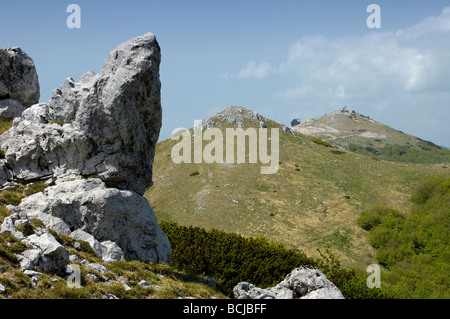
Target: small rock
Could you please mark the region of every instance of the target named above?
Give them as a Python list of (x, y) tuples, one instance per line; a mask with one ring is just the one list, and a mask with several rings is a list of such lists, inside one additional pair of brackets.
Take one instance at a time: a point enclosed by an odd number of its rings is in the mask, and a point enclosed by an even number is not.
[(1, 283), (0, 285), (0, 293), (2, 294), (6, 292), (6, 290), (5, 285), (4, 287)]
[(100, 264), (96, 263), (90, 263), (86, 265), (86, 266), (99, 272), (102, 274), (104, 274), (108, 269), (104, 266)]
[(86, 276), (91, 279), (95, 282), (98, 282), (99, 280), (99, 278), (94, 274), (88, 273)]
[(43, 275), (41, 274), (43, 273), (32, 270), (27, 270), (23, 271), (23, 273), (31, 277), (37, 277)]
[(131, 290), (133, 289), (124, 282), (122, 282), (122, 284), (126, 292), (127, 291)]
[(80, 261), (80, 259), (77, 255), (73, 254), (69, 256), (69, 259), (71, 262)]

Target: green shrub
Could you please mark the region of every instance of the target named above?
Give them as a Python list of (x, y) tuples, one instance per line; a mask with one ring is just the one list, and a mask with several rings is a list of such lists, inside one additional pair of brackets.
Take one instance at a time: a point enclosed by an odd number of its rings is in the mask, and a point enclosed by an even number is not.
[(346, 154), (346, 152), (341, 150), (335, 149), (334, 149), (330, 151), (332, 153), (338, 155)]
[(266, 192), (268, 191), (268, 187), (264, 185), (259, 185), (255, 188), (259, 191)]
[(327, 147), (332, 147), (332, 144), (329, 143), (323, 140), (316, 137), (311, 137), (311, 141), (319, 145), (321, 145)]
[(438, 189), (442, 187), (443, 188), (448, 187), (447, 184), (444, 179), (438, 178), (434, 177), (436, 178), (431, 178), (423, 182), (419, 185), (417, 186), (413, 195), (412, 196), (412, 201), (417, 204), (424, 204)]
[(370, 230), (374, 227), (382, 223), (383, 219), (387, 216), (391, 215), (391, 214), (402, 218), (402, 214), (398, 211), (389, 207), (378, 206), (371, 209), (362, 212), (357, 220), (358, 225), (362, 228), (366, 230)]
[(450, 231), (450, 178), (430, 178), (418, 185), (412, 196), (412, 200), (415, 206), (409, 213), (404, 215), (388, 207), (378, 207), (362, 213), (358, 220), (360, 226), (370, 231), (369, 239), (372, 246), (376, 248), (376, 256), (377, 262), (384, 266), (389, 270), (385, 276), (387, 282), (395, 293), (402, 298), (450, 298), (450, 279), (448, 275), (450, 268), (450, 251), (449, 247)]
[(196, 176), (200, 174), (199, 171), (195, 171), (193, 172), (188, 176)]

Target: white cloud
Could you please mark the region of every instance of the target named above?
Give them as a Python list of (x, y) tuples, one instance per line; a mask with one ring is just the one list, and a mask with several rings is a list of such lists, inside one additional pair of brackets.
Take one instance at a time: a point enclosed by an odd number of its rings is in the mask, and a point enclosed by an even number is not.
[[(288, 105), (307, 105), (325, 112), (346, 105), (378, 118), (386, 113), (392, 118), (401, 118), (407, 113), (412, 132), (415, 128), (414, 119), (418, 122), (425, 116), (432, 117), (439, 112), (439, 118), (428, 120), (437, 125), (435, 131), (441, 130), (443, 135), (450, 135), (447, 123), (450, 118), (450, 72), (450, 7), (446, 7), (439, 15), (426, 18), (411, 27), (389, 32), (382, 29), (376, 31), (370, 30), (363, 36), (352, 36), (337, 38), (327, 38), (321, 35), (303, 37), (291, 45), (287, 51), (285, 61), (280, 62), (278, 67), (267, 62), (257, 63), (251, 60), (236, 76), (242, 78), (277, 80), (277, 92), (272, 92), (272, 96), (279, 99)], [(450, 145), (447, 136), (445, 144)], [(407, 128), (398, 127), (407, 131)]]
[(239, 72), (239, 77), (242, 78), (248, 78), (263, 79), (275, 72), (275, 70), (270, 63), (266, 62), (260, 63), (258, 66), (255, 61), (251, 61), (247, 63), (246, 67)]

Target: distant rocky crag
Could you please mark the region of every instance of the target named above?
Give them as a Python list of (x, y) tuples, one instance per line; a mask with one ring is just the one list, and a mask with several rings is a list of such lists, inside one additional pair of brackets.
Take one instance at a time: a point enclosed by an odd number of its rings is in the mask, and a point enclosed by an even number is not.
[(0, 104), (20, 103), (25, 109), (18, 115), (14, 114), (12, 128), (0, 136), (0, 148), (5, 155), (0, 161), (0, 189), (7, 189), (38, 181), (45, 181), (49, 186), (43, 191), (25, 198), (18, 206), (7, 206), (14, 214), (5, 218), (1, 230), (10, 232), (31, 248), (20, 255), (22, 270), (32, 269), (36, 266), (49, 271), (63, 271), (69, 260), (67, 251), (44, 229), (42, 236), (32, 235), (27, 237), (15, 229), (15, 225), (24, 225), (34, 218), (41, 220), (46, 227), (79, 240), (86, 240), (102, 259), (109, 262), (124, 259), (134, 259), (156, 262), (168, 262), (171, 254), (170, 243), (158, 225), (154, 212), (143, 195), (146, 189), (152, 185), (152, 167), (162, 119), (159, 72), (161, 52), (154, 34), (148, 33), (123, 43), (109, 54), (98, 74), (87, 72), (77, 84), (72, 78), (65, 79), (62, 87), (54, 91), (49, 103), (39, 103), (39, 84), (32, 60), (20, 48), (0, 49)]

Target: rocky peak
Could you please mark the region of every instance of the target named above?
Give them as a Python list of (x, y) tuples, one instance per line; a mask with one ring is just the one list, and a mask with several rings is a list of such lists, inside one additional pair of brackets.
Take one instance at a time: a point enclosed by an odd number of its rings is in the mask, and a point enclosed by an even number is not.
[(214, 115), (202, 121), (203, 129), (214, 127), (222, 123), (226, 125), (230, 125), (238, 127), (244, 127), (246, 122), (251, 121), (255, 121), (255, 124), (259, 122), (260, 126), (266, 119), (258, 113), (252, 110), (239, 106), (230, 106), (223, 109)]
[(89, 72), (82, 77), (78, 84), (70, 78), (66, 79), (61, 88), (55, 90), (49, 104), (39, 103), (15, 121), (12, 129), (0, 137), (0, 146), (5, 153), (5, 157), (16, 179), (26, 182), (49, 177), (57, 177), (68, 172), (84, 176), (97, 176), (109, 186), (133, 190), (142, 195), (147, 187), (152, 186), (152, 167), (154, 156), (154, 149), (159, 136), (162, 114), (160, 96), (159, 66), (161, 58), (160, 48), (153, 34), (149, 33), (121, 44), (109, 54), (99, 74)]
[[(171, 252), (170, 243), (158, 225), (155, 215), (147, 200), (142, 196), (147, 188), (152, 185), (152, 170), (155, 148), (159, 135), (162, 116), (160, 97), (159, 65), (161, 60), (161, 51), (154, 34), (148, 33), (123, 43), (110, 53), (104, 63), (100, 73), (88, 72), (77, 83), (71, 78), (65, 79), (61, 88), (55, 90), (49, 103), (34, 104), (14, 119), (12, 128), (0, 136), (0, 147), (5, 156), (0, 161), (0, 187), (14, 187), (17, 182), (26, 184), (39, 180), (45, 180), (50, 186), (43, 191), (23, 199), (20, 205), (9, 207), (14, 217), (5, 219), (0, 232), (8, 231), (31, 248), (20, 256), (22, 270), (29, 270), (38, 265), (43, 271), (61, 271), (68, 261), (67, 252), (56, 245), (50, 234), (26, 238), (15, 229), (12, 218), (24, 223), (32, 219), (42, 220), (45, 227), (78, 240), (85, 240), (104, 261), (113, 261), (123, 259), (136, 259), (155, 262), (168, 262)], [(0, 83), (9, 83), (6, 74), (1, 72)], [(50, 254), (45, 253), (52, 247)]]

